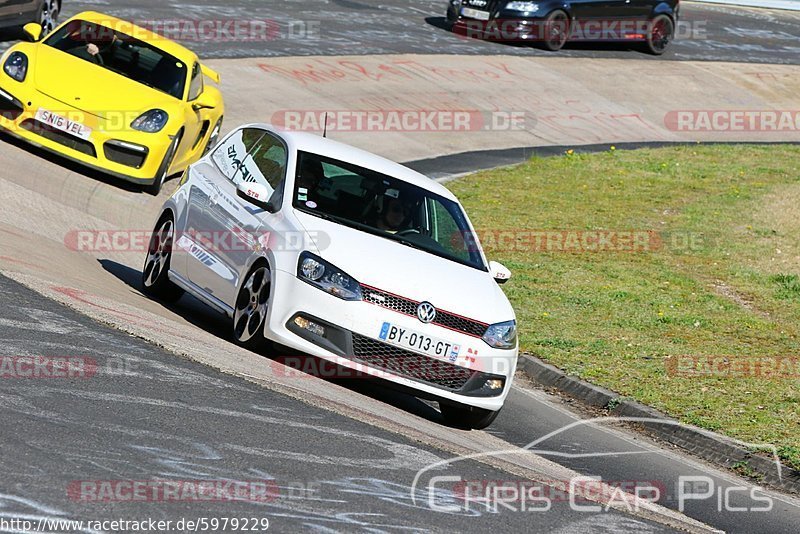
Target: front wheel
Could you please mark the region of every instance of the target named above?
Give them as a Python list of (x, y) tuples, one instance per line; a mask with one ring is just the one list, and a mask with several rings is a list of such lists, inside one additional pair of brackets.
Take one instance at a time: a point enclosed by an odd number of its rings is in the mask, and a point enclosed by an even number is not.
[(671, 18), (663, 13), (653, 18), (650, 22), (645, 46), (648, 53), (655, 55), (661, 55), (665, 52), (668, 45), (674, 37), (674, 24)]
[(150, 241), (142, 275), (142, 282), (144, 293), (153, 297), (169, 302), (175, 302), (183, 295), (184, 291), (169, 280), (168, 273), (170, 268), (175, 234), (175, 225), (170, 215), (165, 215), (156, 227)]
[(250, 271), (240, 289), (236, 300), (233, 321), (233, 327), (234, 341), (239, 345), (254, 351), (258, 351), (264, 348), (266, 341), (264, 331), (271, 288), (271, 274), (267, 263), (259, 263)]
[(224, 117), (220, 117), (210, 135), (206, 145), (203, 151), (203, 155), (206, 155), (216, 144), (219, 138), (221, 130)]
[(452, 426), (459, 428), (480, 430), (486, 428), (492, 424), (501, 411), (492, 411), (465, 405), (456, 405), (440, 403), (440, 407), (442, 415), (446, 423)]
[(181, 140), (181, 136), (179, 133), (173, 140), (166, 152), (164, 159), (156, 174), (152, 184), (145, 186), (144, 190), (149, 194), (154, 196), (158, 196), (164, 184), (169, 176), (169, 171), (175, 158)]
[(543, 23), (542, 36), (542, 41), (544, 48), (550, 51), (558, 51), (566, 44), (569, 34), (569, 18), (566, 12), (560, 10), (556, 10), (549, 14), (545, 19)]

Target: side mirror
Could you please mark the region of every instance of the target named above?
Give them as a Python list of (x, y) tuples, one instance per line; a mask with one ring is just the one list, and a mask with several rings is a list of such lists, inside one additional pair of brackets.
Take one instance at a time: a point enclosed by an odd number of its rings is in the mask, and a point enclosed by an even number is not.
[(247, 201), (256, 206), (272, 213), (276, 211), (275, 207), (269, 202), (270, 198), (270, 193), (267, 187), (262, 184), (251, 182), (242, 182), (237, 187), (237, 195)]
[(490, 272), (495, 281), (499, 284), (503, 284), (507, 282), (511, 277), (511, 271), (500, 263), (494, 261), (490, 261), (489, 264)]
[(37, 42), (41, 39), (43, 31), (42, 26), (38, 23), (27, 23), (23, 28), (24, 33), (34, 42)]
[(216, 106), (216, 102), (205, 93), (202, 93), (197, 99), (192, 102), (192, 107), (195, 111), (199, 111), (203, 109), (214, 109)]

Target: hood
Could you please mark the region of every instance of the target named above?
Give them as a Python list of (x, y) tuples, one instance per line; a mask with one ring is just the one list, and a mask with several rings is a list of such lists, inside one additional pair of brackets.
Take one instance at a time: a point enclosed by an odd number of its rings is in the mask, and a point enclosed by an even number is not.
[[(37, 90), (63, 103), (67, 106), (107, 119), (114, 112), (137, 114), (130, 121), (143, 112), (155, 108), (164, 108), (165, 104), (169, 104), (170, 96), (82, 59), (78, 58), (44, 44), (38, 47), (36, 58), (32, 62), (34, 81)], [(56, 112), (60, 110), (50, 110)]]
[(417, 301), (428, 301), (437, 308), (490, 324), (509, 320), (515, 317), (509, 301), (489, 273), (377, 236), (300, 212), (295, 210), (296, 217), (310, 235), (317, 236), (315, 241), (319, 249), (316, 253), (363, 284)]

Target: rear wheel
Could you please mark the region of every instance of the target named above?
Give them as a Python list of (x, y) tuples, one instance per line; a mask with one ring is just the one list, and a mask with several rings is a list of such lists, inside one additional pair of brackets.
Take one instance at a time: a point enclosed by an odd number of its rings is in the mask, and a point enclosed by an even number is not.
[(211, 132), (209, 139), (203, 151), (203, 155), (207, 154), (216, 144), (219, 138), (224, 117), (220, 117), (215, 126)]
[(492, 411), (464, 405), (457, 405), (440, 403), (440, 407), (442, 415), (447, 424), (460, 428), (472, 429), (479, 430), (484, 429), (491, 425), (501, 411)]
[(172, 141), (159, 168), (152, 184), (145, 186), (144, 191), (156, 197), (159, 194), (164, 184), (169, 176), (169, 171), (175, 158), (181, 139), (181, 132)]
[(183, 295), (184, 291), (169, 280), (168, 275), (170, 267), (175, 235), (175, 226), (171, 215), (165, 214), (156, 226), (150, 241), (142, 275), (143, 292), (153, 297), (169, 302), (175, 302)]
[(271, 275), (269, 267), (265, 262), (259, 262), (251, 269), (240, 289), (236, 300), (233, 321), (233, 329), (234, 339), (237, 344), (251, 350), (257, 351), (263, 349), (267, 344), (264, 335), (264, 329), (266, 320), (271, 289)]
[(650, 21), (647, 38), (645, 44), (647, 52), (654, 55), (659, 55), (663, 54), (674, 36), (674, 24), (671, 18), (666, 15), (662, 14), (656, 16)]
[(558, 51), (565, 45), (568, 39), (569, 31), (569, 18), (566, 12), (560, 10), (556, 10), (549, 14), (543, 22), (542, 35), (543, 47), (550, 51)]

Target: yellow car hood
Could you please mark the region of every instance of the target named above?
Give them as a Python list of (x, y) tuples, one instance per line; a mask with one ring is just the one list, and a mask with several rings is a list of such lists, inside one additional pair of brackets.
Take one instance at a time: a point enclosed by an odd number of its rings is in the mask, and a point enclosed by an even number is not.
[[(167, 94), (132, 80), (92, 63), (46, 45), (40, 45), (33, 64), (35, 89), (65, 104), (65, 112), (73, 108), (105, 119), (109, 119), (120, 114), (140, 114), (151, 109), (168, 107), (175, 99)], [(61, 110), (49, 110), (55, 112)]]

